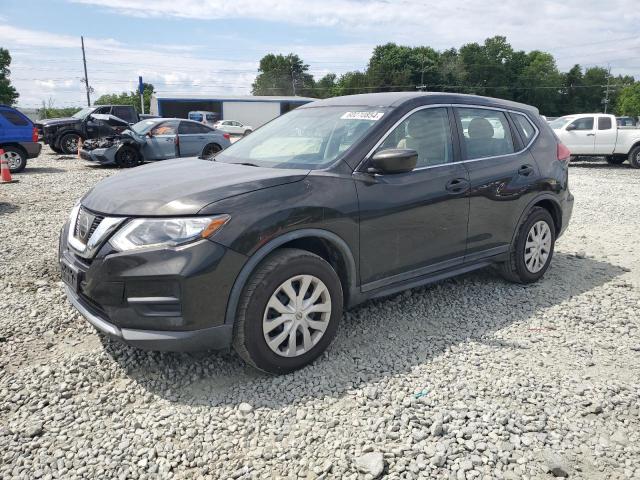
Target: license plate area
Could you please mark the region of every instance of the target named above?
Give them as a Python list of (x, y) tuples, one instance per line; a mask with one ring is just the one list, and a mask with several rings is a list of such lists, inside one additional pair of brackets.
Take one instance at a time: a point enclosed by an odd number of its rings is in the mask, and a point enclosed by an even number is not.
[(63, 259), (62, 259), (60, 263), (61, 275), (63, 282), (71, 288), (75, 292), (79, 292), (80, 282), (80, 271), (75, 267), (70, 264)]

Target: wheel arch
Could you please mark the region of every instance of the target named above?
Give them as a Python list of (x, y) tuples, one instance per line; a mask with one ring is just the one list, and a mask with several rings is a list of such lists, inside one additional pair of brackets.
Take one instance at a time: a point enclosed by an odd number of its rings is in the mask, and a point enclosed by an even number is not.
[(210, 142), (205, 144), (201, 150), (199, 157), (202, 157), (207, 147), (211, 146), (215, 146), (219, 147), (221, 151), (225, 149), (216, 141), (212, 141)]
[(356, 264), (352, 253), (346, 242), (336, 234), (326, 230), (318, 229), (301, 229), (284, 234), (272, 240), (260, 248), (253, 254), (242, 268), (235, 281), (228, 299), (225, 317), (225, 324), (233, 324), (242, 292), (247, 281), (254, 270), (269, 254), (280, 248), (296, 248), (316, 254), (331, 264), (340, 278), (343, 290), (344, 303), (349, 305), (351, 297), (356, 293)]
[(527, 217), (532, 209), (536, 207), (540, 207), (546, 209), (553, 218), (556, 235), (562, 230), (562, 210), (558, 201), (551, 195), (540, 195), (532, 200), (523, 211), (515, 228), (512, 238), (512, 243), (514, 242), (519, 231), (520, 227)]
[(10, 147), (18, 149), (26, 156), (24, 157), (28, 157), (28, 153), (25, 148), (18, 143), (12, 142), (8, 142), (0, 144), (0, 148), (5, 149), (6, 147)]

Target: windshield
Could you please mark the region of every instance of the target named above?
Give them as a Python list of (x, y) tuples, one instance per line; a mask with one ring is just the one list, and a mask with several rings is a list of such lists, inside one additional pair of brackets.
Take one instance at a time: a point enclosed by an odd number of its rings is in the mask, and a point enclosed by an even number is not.
[(203, 115), (199, 113), (189, 113), (188, 117), (191, 121), (192, 120), (199, 122), (202, 122), (203, 118)]
[(129, 128), (139, 135), (144, 135), (152, 128), (159, 123), (157, 120), (142, 120)]
[(86, 107), (72, 115), (73, 118), (80, 119), (84, 119), (90, 114), (94, 112), (95, 108), (91, 107)]
[(272, 121), (226, 149), (216, 157), (216, 161), (228, 163), (249, 163), (263, 167), (316, 169), (326, 167), (362, 137), (386, 112), (385, 108), (363, 107), (328, 107), (303, 108), (294, 110)]
[(549, 121), (549, 126), (553, 129), (559, 129), (563, 127), (566, 124), (575, 118), (576, 117), (564, 116), (556, 119), (550, 122)]

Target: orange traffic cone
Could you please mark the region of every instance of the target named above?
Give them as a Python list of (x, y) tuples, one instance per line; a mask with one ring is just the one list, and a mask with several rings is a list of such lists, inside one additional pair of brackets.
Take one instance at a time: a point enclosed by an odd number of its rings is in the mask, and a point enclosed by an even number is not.
[(0, 183), (15, 183), (19, 180), (12, 180), (7, 158), (7, 157), (3, 149), (0, 149)]

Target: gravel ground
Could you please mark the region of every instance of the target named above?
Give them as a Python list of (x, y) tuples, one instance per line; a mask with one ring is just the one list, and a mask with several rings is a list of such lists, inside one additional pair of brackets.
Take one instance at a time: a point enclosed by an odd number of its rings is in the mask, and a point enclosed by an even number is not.
[(334, 344), (316, 364), (286, 377), (268, 377), (245, 367), (234, 353), (190, 355), (147, 353), (108, 341), (96, 334), (65, 300), (59, 280), (56, 253), (58, 231), (76, 199), (99, 180), (118, 170), (82, 166), (74, 157), (58, 157), (47, 152), (31, 162), (16, 184), (0, 186), (0, 478), (305, 478), (473, 478), (542, 479), (557, 476), (592, 479), (640, 478), (640, 249), (640, 171), (599, 162), (574, 164), (570, 173), (576, 204), (571, 227), (558, 244), (552, 267), (540, 283), (526, 287), (506, 283), (489, 270), (368, 303), (345, 315)]

